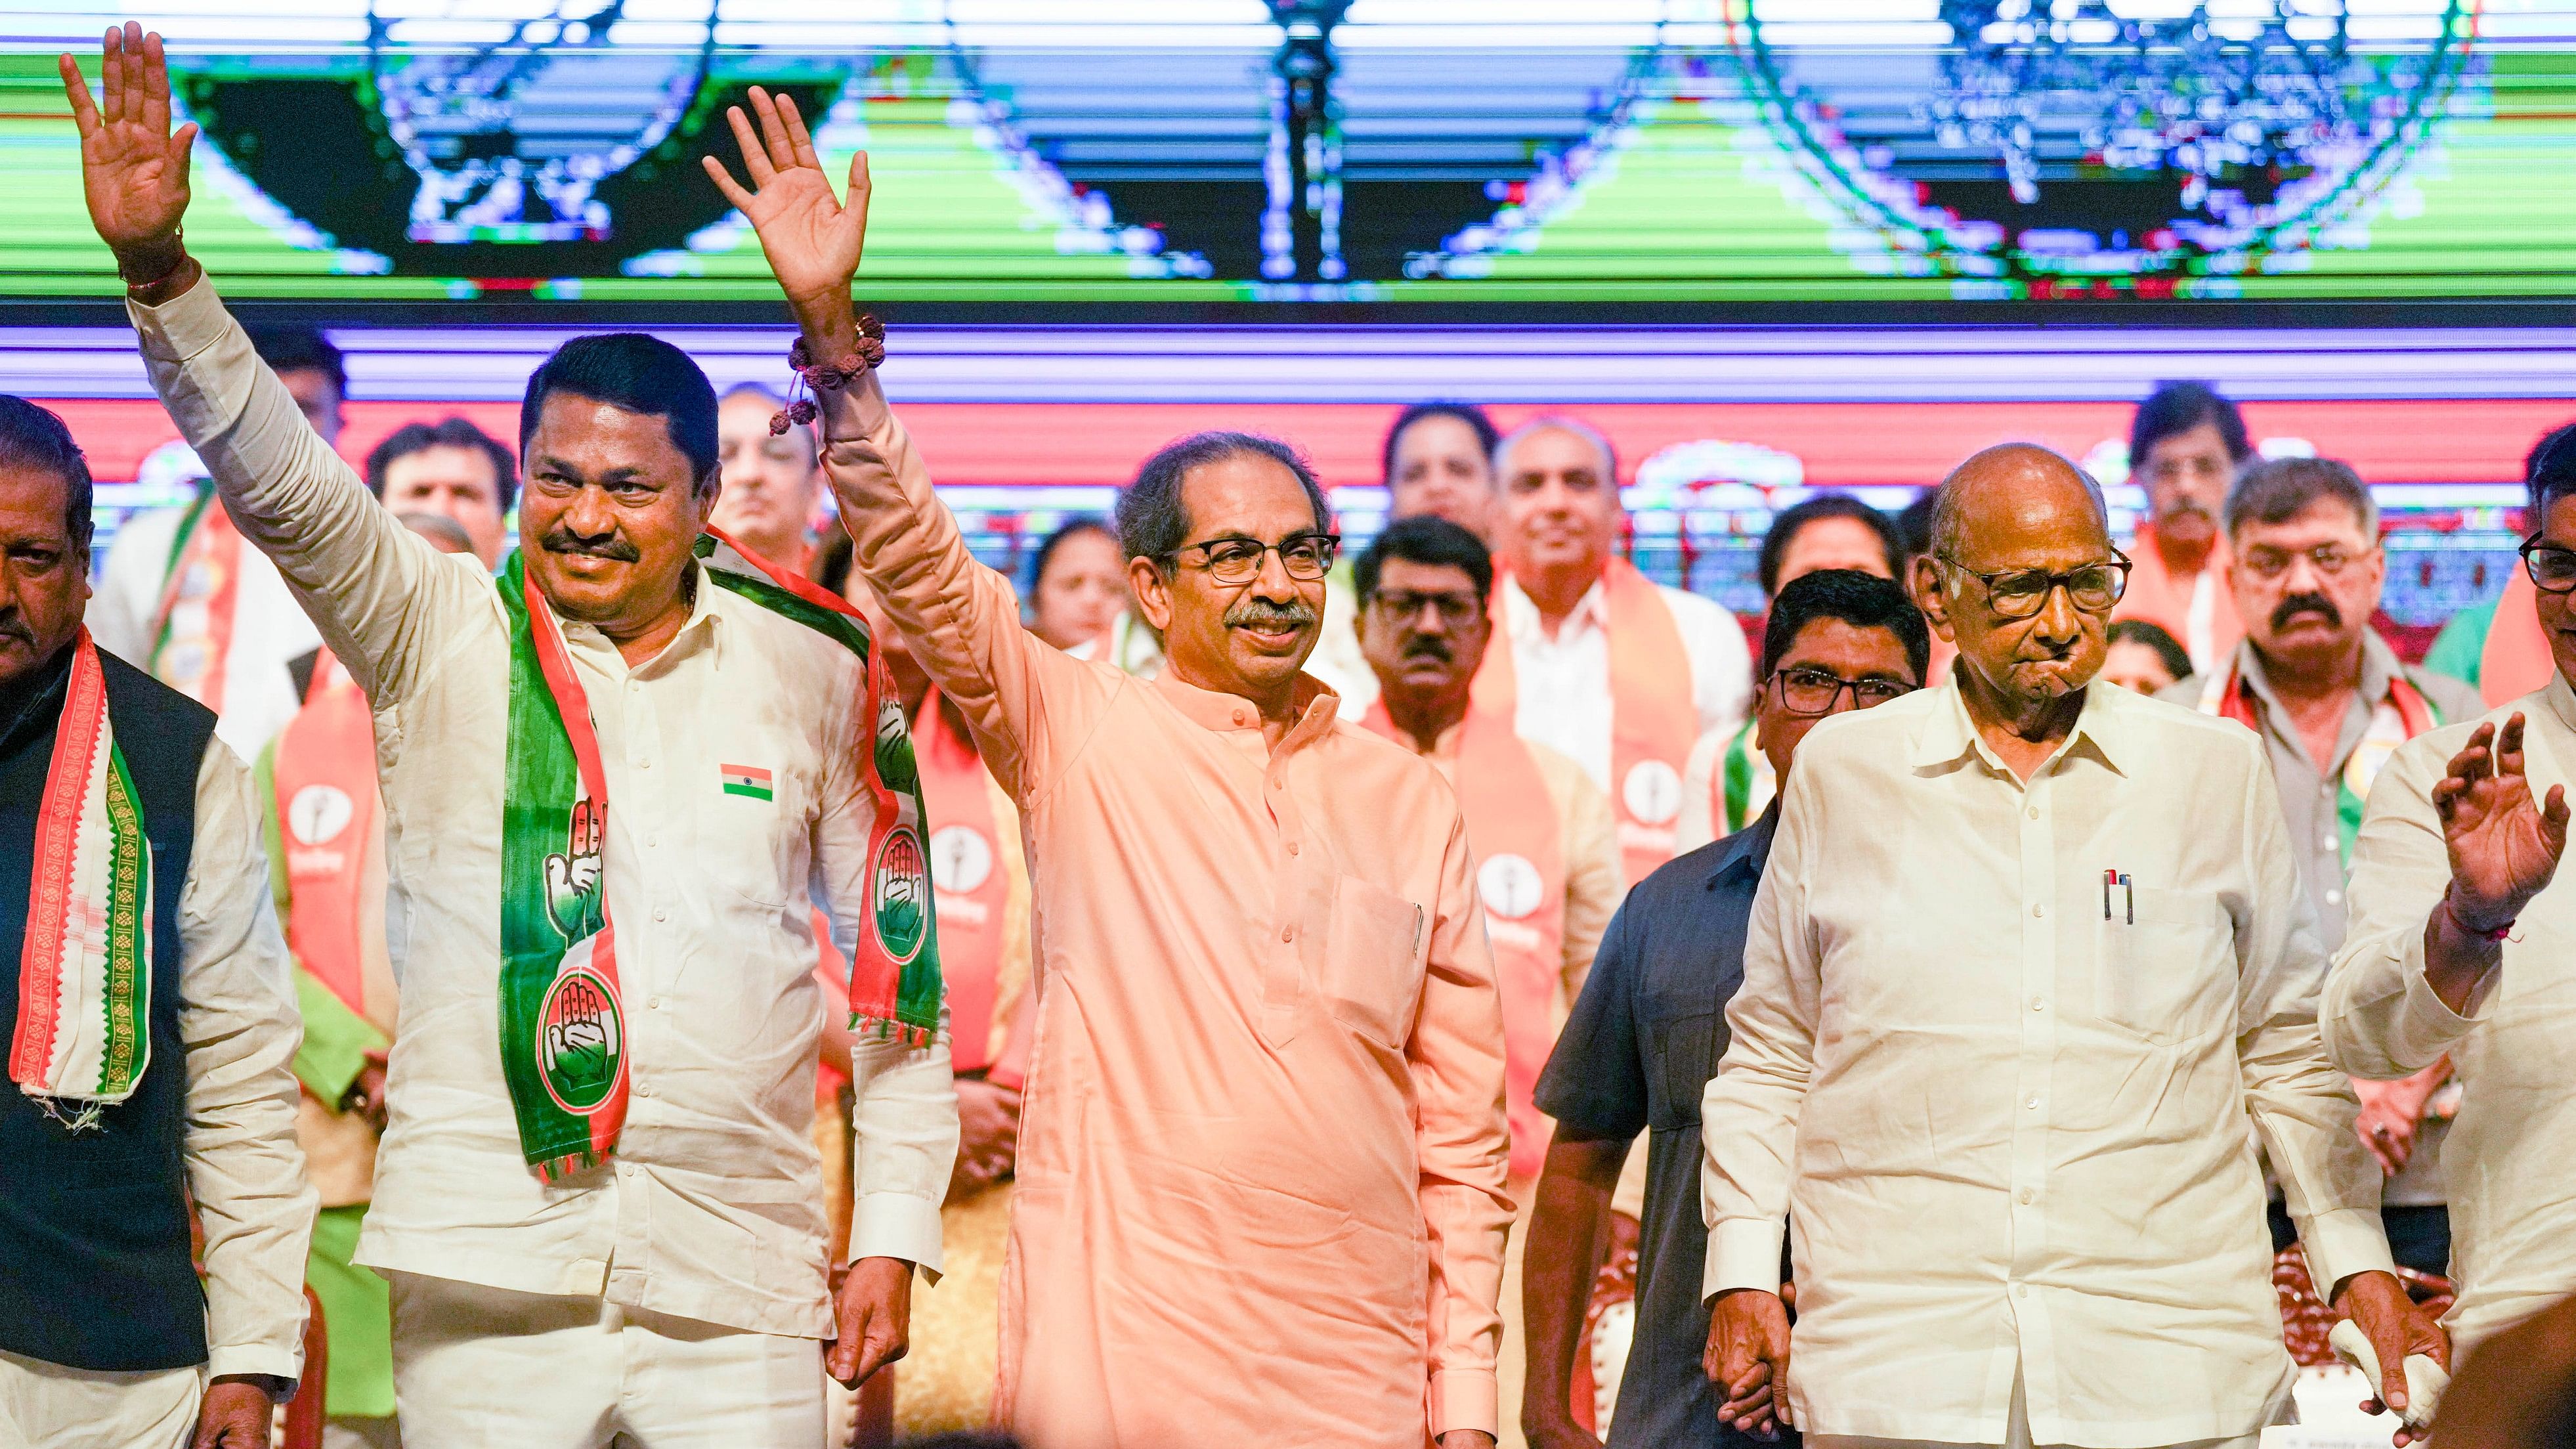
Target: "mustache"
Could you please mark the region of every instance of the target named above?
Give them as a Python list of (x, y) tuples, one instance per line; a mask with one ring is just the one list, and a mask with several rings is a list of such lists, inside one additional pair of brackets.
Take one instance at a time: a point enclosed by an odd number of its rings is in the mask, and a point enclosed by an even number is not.
[(2295, 615), (2305, 612), (2315, 612), (2323, 615), (2330, 626), (2340, 628), (2344, 621), (2340, 610), (2332, 600), (2321, 593), (2309, 592), (2287, 596), (2271, 613), (2270, 626), (2277, 630), (2287, 627)]
[(1280, 603), (1256, 598), (1246, 598), (1227, 609), (1222, 621), (1227, 627), (1245, 627), (1269, 630), (1300, 629), (1311, 627), (1318, 621), (1315, 611), (1301, 602)]
[(2215, 514), (2199, 499), (2186, 495), (2178, 495), (2158, 513), (2160, 518), (2171, 519), (2189, 516), (2196, 516), (2205, 520), (2215, 521)]
[(1445, 663), (1454, 661), (1455, 652), (1447, 640), (1434, 636), (1418, 636), (1406, 645), (1400, 657), (1407, 659), (1422, 657)]
[(640, 550), (621, 536), (615, 534), (594, 538), (578, 534), (559, 522), (542, 536), (539, 544), (545, 551), (557, 554), (594, 556), (615, 561), (640, 562)]
[(33, 647), (36, 641), (32, 628), (25, 623), (23, 616), (17, 609), (13, 608), (5, 612), (0, 612), (0, 637), (15, 638)]

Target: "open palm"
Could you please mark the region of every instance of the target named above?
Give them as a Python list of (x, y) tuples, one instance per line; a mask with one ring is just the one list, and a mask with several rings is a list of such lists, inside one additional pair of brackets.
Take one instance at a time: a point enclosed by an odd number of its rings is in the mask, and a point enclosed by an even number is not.
[(869, 192), (866, 153), (855, 154), (850, 167), (846, 205), (836, 196), (793, 98), (753, 87), (748, 95), (760, 121), (757, 135), (741, 107), (728, 108), (728, 117), (752, 184), (748, 189), (736, 182), (722, 161), (712, 155), (703, 158), (706, 169), (725, 196), (753, 224), (773, 273), (792, 304), (808, 304), (845, 296), (862, 257)]
[(2481, 725), (2449, 764), (2448, 774), (2432, 792), (2452, 866), (2454, 909), (2464, 915), (2463, 925), (2482, 930), (2510, 920), (2550, 882), (2566, 846), (2570, 813), (2563, 786), (2551, 786), (2545, 805), (2535, 801), (2525, 769), (2523, 716), (2516, 713), (2498, 730), (2491, 724)]
[(171, 91), (162, 39), (131, 22), (105, 32), (102, 47), (102, 95), (95, 104), (72, 56), (60, 55), (58, 65), (80, 137), (86, 203), (96, 229), (133, 281), (137, 264), (176, 265), (176, 241), (189, 200), (189, 159), (198, 128), (191, 122), (171, 133)]

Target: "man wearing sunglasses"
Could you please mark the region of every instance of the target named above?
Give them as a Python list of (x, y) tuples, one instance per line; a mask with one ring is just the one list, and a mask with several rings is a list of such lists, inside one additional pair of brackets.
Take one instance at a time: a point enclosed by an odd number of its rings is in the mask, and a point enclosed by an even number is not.
[[(2287, 1419), (2296, 1371), (2282, 1343), (2249, 1118), (2281, 1176), (2318, 1284), (2370, 1335), (2402, 1404), (2404, 1353), (2446, 1351), (2395, 1278), (2377, 1216), (2379, 1174), (2354, 1133), (2357, 1102), (2325, 1055), (2314, 1012), (2323, 959), (2258, 741), (2241, 729), (2095, 681), (2126, 572), (2094, 482), (2053, 452), (2017, 444), (1972, 456), (1943, 485), (1931, 555), (1914, 565), (1915, 599), (1960, 652), (1951, 684), (1819, 726), (1802, 744), (1745, 949), (1744, 985), (1727, 1010), (1731, 1042), (1704, 1099), (1709, 1294), (1717, 1299), (1706, 1364), (1738, 1430), (1790, 1421), (1821, 1449), (1918, 1443), (2253, 1448), (2265, 1426)], [(1795, 1340), (1776, 1289), (1785, 1220), (1797, 1221)]]
[(2576, 1091), (2567, 1069), (2568, 1002), (2576, 996), (2576, 890), (2553, 883), (2568, 837), (2567, 785), (2576, 761), (2576, 551), (2576, 449), (2557, 462), (2541, 458), (2531, 473), (2529, 516), (2536, 528), (2521, 550), (2535, 618), (2523, 622), (2547, 641), (2555, 670), (2539, 689), (2403, 744), (2380, 773), (2354, 848), (2350, 927), (2325, 990), (2322, 1010), (2329, 1048), (2345, 1070), (2376, 1078), (2403, 1078), (2447, 1056), (2458, 1064), (2464, 1095), (2444, 1150), (2452, 1226), (2452, 1271), (2461, 1293), (2446, 1323), (2469, 1350), (2576, 1290), (2576, 1160), (2566, 1148), (2576, 1130)]
[[(1532, 1349), (1522, 1418), (1534, 1449), (1575, 1449), (1596, 1441), (1571, 1413), (1567, 1387), (1607, 1215), (1626, 1210), (1639, 1218), (1634, 1333), (1608, 1427), (1613, 1446), (1709, 1446), (1753, 1442), (1718, 1419), (1720, 1399), (1701, 1367), (1710, 1314), (1701, 1292), (1707, 1234), (1700, 1212), (1701, 1097), (1727, 1041), (1724, 1006), (1740, 984), (1746, 928), (1777, 826), (1777, 809), (1766, 809), (1745, 830), (1687, 853), (1649, 876), (1622, 905), (1539, 1086), (1538, 1102), (1559, 1121), (1539, 1186), (1525, 1299)], [(1821, 721), (1852, 710), (1873, 708), (1916, 690), (1929, 660), (1929, 634), (1919, 611), (1894, 581), (1855, 570), (1824, 570), (1798, 576), (1774, 598), (1764, 636), (1762, 681), (1753, 700), (1756, 745), (1785, 780), (1802, 739)], [(1622, 1209), (1617, 1200), (1634, 1139), (1650, 1132), (1641, 1204)]]
[[(1306, 674), (1338, 545), (1321, 487), (1285, 444), (1232, 432), (1185, 437), (1146, 461), (1115, 517), (1139, 611), (1165, 638), (1166, 666), (1151, 683), (1068, 655), (1023, 629), (1010, 583), (975, 560), (870, 369), (819, 394), (825, 466), (864, 575), (935, 685), (959, 706), (991, 772), (1020, 806), (1033, 877), (1038, 994), (1002, 1299), (996, 1420), (1037, 1449), (1255, 1442), (1379, 1449), (1473, 1449), (1494, 1440), (1498, 1286), (1508, 1218), (1503, 1025), (1456, 797), (1432, 764), (1336, 718), (1339, 698)], [(859, 350), (852, 294), (866, 224), (866, 157), (854, 158), (844, 207), (790, 101), (752, 92), (761, 132), (733, 113), (752, 186), (719, 183), (755, 227), (813, 357), (841, 359)]]
[[(2397, 746), (2446, 722), (2472, 718), (2484, 709), (2472, 688), (2403, 663), (2371, 627), (2385, 573), (2376, 506), (2364, 482), (2345, 463), (2296, 457), (2257, 463), (2241, 474), (2226, 500), (2228, 574), (2235, 610), (2248, 632), (2222, 667), (2179, 682), (2161, 697), (2245, 724), (2263, 739), (2300, 874), (2328, 953), (2344, 940), (2346, 864), (2374, 778)], [(2451, 1073), (2442, 1061), (2403, 1083), (2358, 1082), (2363, 1140), (2389, 1178), (2383, 1190), (2383, 1215), (2398, 1262), (2438, 1275), (2447, 1268), (2448, 1242), (2438, 1151), (2443, 1123), (2424, 1121), (2428, 1102)], [(2274, 1202), (2275, 1243), (2286, 1246), (2290, 1224)]]

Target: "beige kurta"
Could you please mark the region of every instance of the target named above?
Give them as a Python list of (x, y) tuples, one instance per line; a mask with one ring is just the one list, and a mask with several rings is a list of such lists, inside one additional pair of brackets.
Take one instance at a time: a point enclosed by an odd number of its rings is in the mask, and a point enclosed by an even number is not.
[(872, 380), (826, 398), (827, 465), (866, 575), (932, 678), (965, 711), (989, 766), (1022, 807), (1036, 903), (1039, 991), (1002, 1306), (1000, 1419), (1038, 1449), (1233, 1442), (1354, 1449), (1416, 1449), (1431, 1432), (1495, 1428), (1496, 1301), (1509, 1205), (1500, 1013), (1456, 799), (1433, 765), (1336, 718), (1332, 692), (1305, 681), (1297, 723), (1274, 752), (1247, 700), (1074, 660), (1022, 630), (1008, 584), (976, 562)]

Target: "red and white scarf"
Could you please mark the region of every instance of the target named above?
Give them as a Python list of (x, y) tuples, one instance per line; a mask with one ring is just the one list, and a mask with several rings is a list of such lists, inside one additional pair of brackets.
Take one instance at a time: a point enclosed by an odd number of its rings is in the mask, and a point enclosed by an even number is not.
[(19, 1008), (11, 1043), (10, 1076), (19, 1089), (77, 1128), (94, 1124), (99, 1110), (131, 1097), (149, 1063), (148, 1007), (151, 994), (151, 859), (138, 795), (113, 736), (98, 651), (85, 627), (75, 641), (66, 699), (57, 730), (38, 818), (29, 903), (19, 971)]

